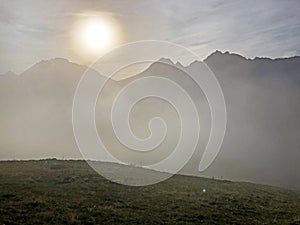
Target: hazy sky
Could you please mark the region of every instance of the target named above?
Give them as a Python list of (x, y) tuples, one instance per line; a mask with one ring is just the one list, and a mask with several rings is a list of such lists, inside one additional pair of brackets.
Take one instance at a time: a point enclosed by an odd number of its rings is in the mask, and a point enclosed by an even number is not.
[(56, 57), (62, 57), (80, 63), (80, 59), (74, 52), (70, 44), (70, 30), (75, 21), (86, 11), (93, 11), (109, 13), (120, 25), (123, 35), (123, 43), (139, 40), (150, 39), (165, 40), (181, 44), (195, 51), (202, 59), (215, 50), (228, 51), (239, 53), (247, 57), (263, 56), (274, 57), (280, 57), (296, 55), (300, 55), (300, 0), (255, 0), (251, 1), (241, 0), (211, 0), (207, 1), (197, 0), (142, 0), (84, 0), (67, 0), (61, 1), (39, 0), (0, 0), (0, 74), (10, 70), (19, 73), (38, 61)]

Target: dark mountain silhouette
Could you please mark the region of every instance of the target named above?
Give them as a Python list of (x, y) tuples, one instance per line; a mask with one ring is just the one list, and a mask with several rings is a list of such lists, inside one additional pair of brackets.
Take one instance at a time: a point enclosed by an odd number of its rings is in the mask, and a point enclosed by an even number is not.
[[(300, 187), (299, 175), (300, 167), (300, 121), (299, 117), (300, 113), (299, 99), (300, 95), (300, 57), (295, 57), (280, 59), (258, 58), (248, 59), (240, 55), (216, 51), (207, 57), (204, 61), (215, 74), (223, 90), (226, 102), (228, 114), (228, 123), (226, 136), (220, 153), (210, 168), (202, 175), (247, 180), (290, 187)], [(70, 62), (64, 59), (60, 58), (39, 62), (18, 76), (10, 73), (0, 76), (0, 137), (1, 159), (20, 159), (54, 157), (77, 158), (82, 157), (76, 146), (71, 123), (71, 109), (74, 92), (80, 78), (87, 67)], [(104, 92), (105, 99), (110, 102), (111, 96), (117, 92), (125, 85), (137, 78), (154, 74), (163, 74), (183, 86), (189, 93), (198, 99), (197, 103), (200, 107), (201, 121), (204, 129), (200, 141), (203, 146), (207, 140), (209, 131), (209, 113), (204, 95), (197, 88), (193, 82), (184, 76), (184, 71), (172, 68), (164, 63), (173, 64), (169, 59), (162, 59), (152, 64), (143, 72), (133, 77), (118, 81), (110, 80)], [(172, 128), (178, 128), (178, 122), (172, 122), (177, 118), (170, 107), (158, 103), (159, 107), (153, 108), (143, 105), (135, 111), (137, 130), (148, 126), (145, 122), (146, 116), (155, 115), (157, 110), (162, 110)], [(97, 123), (102, 134), (118, 155), (117, 141), (111, 137), (113, 133), (102, 115), (103, 109), (100, 102), (97, 108)], [(202, 152), (200, 148), (191, 161), (184, 169), (182, 173), (199, 175), (197, 168)], [(177, 62), (177, 66), (190, 70), (197, 70), (200, 63), (195, 61), (185, 68)], [(162, 149), (173, 145), (162, 145), (160, 158), (165, 156), (170, 151)], [(169, 141), (177, 140), (178, 132), (167, 137)], [(123, 156), (131, 158), (130, 154)]]
[(279, 184), (282, 183), (292, 186), (299, 186), (300, 182), (294, 179), (299, 176), (300, 148), (299, 140), (300, 134), (300, 113), (299, 99), (300, 95), (299, 83), (300, 85), (300, 57), (296, 57), (281, 59), (258, 58), (252, 59), (247, 59), (239, 55), (235, 54), (216, 52), (204, 60), (217, 76), (225, 96), (228, 113), (228, 125), (223, 147), (219, 157), (215, 162), (216, 174), (218, 165), (224, 164), (224, 176), (239, 176), (241, 166), (245, 177), (254, 177), (261, 182), (267, 182)]

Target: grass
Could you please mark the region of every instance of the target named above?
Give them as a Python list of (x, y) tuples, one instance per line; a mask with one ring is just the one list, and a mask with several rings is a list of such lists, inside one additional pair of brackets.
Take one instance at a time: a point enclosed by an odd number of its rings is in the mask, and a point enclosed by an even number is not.
[[(125, 186), (108, 181), (95, 172), (83, 161), (38, 160), (40, 161), (0, 161), (0, 224), (122, 224), (264, 224), (300, 224), (300, 196), (299, 192), (269, 186), (240, 182), (222, 181), (195, 177), (181, 176), (177, 175), (161, 183), (143, 187), (135, 187)], [(205, 188), (206, 192), (201, 191)]]

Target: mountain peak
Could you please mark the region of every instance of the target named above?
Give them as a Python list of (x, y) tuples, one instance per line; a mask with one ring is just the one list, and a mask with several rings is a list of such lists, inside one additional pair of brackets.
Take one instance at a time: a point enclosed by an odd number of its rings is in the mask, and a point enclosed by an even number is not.
[(232, 53), (228, 51), (224, 52), (217, 50), (216, 50), (208, 56), (202, 61), (213, 61), (217, 60), (221, 58), (224, 60), (224, 59), (228, 59), (226, 61), (230, 59), (231, 60), (247, 60), (256, 62), (259, 61), (274, 61), (291, 60), (296, 60), (300, 59), (300, 56), (295, 56), (279, 58), (272, 58), (264, 56), (257, 56), (253, 58), (247, 58), (241, 55), (236, 53)]
[(167, 64), (172, 65), (174, 65), (174, 63), (171, 59), (162, 57), (162, 58), (159, 59), (158, 62)]
[(70, 68), (84, 70), (86, 69), (86, 66), (82, 65), (72, 62), (67, 59), (57, 57), (59, 58), (54, 58), (45, 60), (41, 60), (41, 61), (33, 65), (22, 73), (23, 75), (32, 73), (34, 71), (38, 71), (38, 72), (42, 71), (55, 70), (68, 71)]
[(202, 62), (198, 60), (194, 60), (196, 61), (191, 62), (187, 67), (195, 66), (196, 65)]
[(13, 72), (10, 70), (5, 73), (0, 75), (3, 76), (16, 76), (17, 74)]
[(59, 57), (50, 59), (44, 60), (42, 60), (35, 65), (40, 64), (50, 64), (48, 63), (53, 64), (58, 64), (56, 63), (63, 64), (73, 63), (71, 62), (67, 59)]
[(246, 60), (248, 59), (243, 56), (235, 53), (231, 53), (228, 51), (222, 52), (218, 50), (217, 50), (211, 54), (204, 59), (203, 61), (207, 61), (216, 59), (220, 58), (220, 57), (229, 59), (229, 58), (241, 60)]

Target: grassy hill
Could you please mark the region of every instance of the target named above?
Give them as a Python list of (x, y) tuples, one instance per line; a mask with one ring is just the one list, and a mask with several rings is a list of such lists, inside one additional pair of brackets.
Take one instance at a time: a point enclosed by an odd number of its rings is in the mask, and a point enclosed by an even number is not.
[[(142, 187), (129, 187), (110, 182), (96, 173), (83, 161), (39, 160), (41, 161), (0, 161), (0, 224), (118, 224), (122, 223), (127, 224), (300, 224), (300, 192), (288, 190), (279, 188), (249, 183), (224, 181), (177, 175), (164, 182), (154, 185)], [(108, 169), (113, 164), (103, 163)]]

